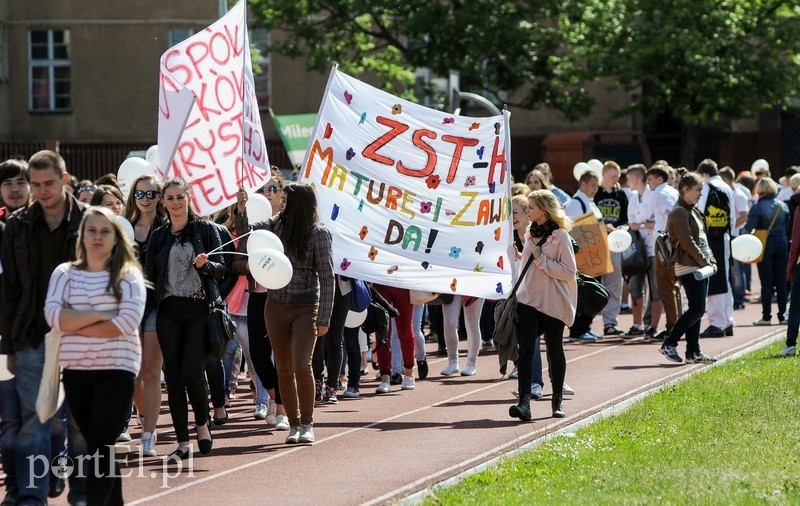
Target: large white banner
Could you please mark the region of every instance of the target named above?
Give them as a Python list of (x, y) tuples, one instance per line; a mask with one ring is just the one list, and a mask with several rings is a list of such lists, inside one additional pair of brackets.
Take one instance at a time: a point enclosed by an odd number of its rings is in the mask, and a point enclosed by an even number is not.
[(195, 209), (203, 216), (235, 202), (237, 189), (242, 186), (249, 190), (257, 189), (270, 178), (269, 163), (254, 86), (246, 20), (246, 2), (240, 1), (222, 18), (207, 28), (166, 51), (160, 61), (158, 143), (158, 171), (164, 177), (183, 177), (189, 184)]
[(455, 116), (404, 101), (333, 69), (320, 109), (312, 141), (301, 170), (301, 181), (315, 186), (321, 220), (333, 235), (334, 265), (338, 274), (383, 284), (414, 289), (504, 299), (512, 287), (513, 256), (510, 196), (508, 115), (479, 118)]

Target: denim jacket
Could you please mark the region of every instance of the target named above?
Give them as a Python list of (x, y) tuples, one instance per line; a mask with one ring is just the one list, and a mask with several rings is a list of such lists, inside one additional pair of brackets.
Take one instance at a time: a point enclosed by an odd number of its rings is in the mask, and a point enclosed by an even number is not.
[(762, 194), (756, 204), (752, 206), (748, 214), (748, 218), (743, 231), (748, 233), (755, 229), (768, 229), (779, 206), (780, 210), (772, 228), (769, 233), (769, 236), (781, 236), (786, 237), (788, 233), (789, 212), (788, 207), (784, 202), (777, 200), (775, 195), (771, 194)]

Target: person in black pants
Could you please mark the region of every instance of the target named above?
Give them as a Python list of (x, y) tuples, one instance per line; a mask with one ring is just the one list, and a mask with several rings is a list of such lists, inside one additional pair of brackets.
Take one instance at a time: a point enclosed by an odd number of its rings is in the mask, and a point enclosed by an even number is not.
[[(350, 308), (351, 293), (342, 294), (340, 283), (351, 284), (348, 278), (341, 280), (340, 276), (335, 275), (335, 292), (330, 325), (327, 333), (321, 338), (316, 340), (312, 361), (312, 365), (317, 389), (315, 401), (333, 404), (338, 402), (337, 391), (339, 384), (339, 374), (343, 360), (343, 336), (347, 315)], [(323, 374), (323, 369), (327, 369), (327, 378)]]

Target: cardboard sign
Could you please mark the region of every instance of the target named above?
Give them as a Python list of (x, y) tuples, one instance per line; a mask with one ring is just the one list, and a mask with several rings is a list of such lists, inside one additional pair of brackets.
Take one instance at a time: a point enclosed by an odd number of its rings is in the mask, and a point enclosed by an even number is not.
[(612, 272), (613, 268), (610, 256), (606, 226), (603, 222), (597, 220), (593, 213), (589, 212), (575, 220), (570, 234), (577, 242), (580, 249), (576, 256), (576, 265), (579, 272), (593, 277), (597, 277)]
[(236, 201), (236, 190), (241, 186), (253, 191), (270, 179), (269, 164), (255, 91), (246, 20), (246, 2), (239, 2), (222, 18), (201, 32), (174, 46), (163, 54), (160, 61), (158, 141), (158, 172), (164, 177), (182, 177), (189, 183), (194, 207), (200, 215), (207, 215)]
[(332, 69), (311, 144), (300, 172), (301, 181), (315, 186), (321, 221), (333, 233), (334, 266), (338, 274), (388, 285), (437, 292), (455, 293), (495, 299), (505, 298), (512, 287), (513, 249), (510, 196), (508, 111), (502, 116), (475, 118), (455, 116), (405, 101)]

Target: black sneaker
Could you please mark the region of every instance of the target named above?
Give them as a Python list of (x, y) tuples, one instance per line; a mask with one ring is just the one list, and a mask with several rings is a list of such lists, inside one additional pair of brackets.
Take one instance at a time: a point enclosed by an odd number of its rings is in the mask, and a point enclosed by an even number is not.
[(649, 326), (645, 331), (645, 339), (650, 340), (654, 340), (654, 338), (658, 333), (657, 329), (651, 326)]
[(604, 327), (603, 335), (606, 336), (617, 336), (622, 335), (625, 333), (623, 331), (617, 328), (613, 325), (608, 325)]
[(668, 335), (668, 330), (664, 330), (659, 333), (655, 334), (651, 336), (648, 336), (648, 340), (655, 342), (664, 342)]
[(635, 337), (644, 336), (645, 334), (645, 329), (632, 326), (627, 332), (624, 337)]
[(659, 352), (663, 355), (669, 360), (679, 363), (683, 362), (675, 347), (663, 345), (659, 348)]
[(428, 374), (429, 370), (427, 359), (417, 361), (418, 377), (422, 380), (426, 379)]
[(699, 337), (715, 337), (713, 338), (720, 337), (724, 337), (725, 333), (724, 330), (717, 327), (713, 325), (709, 325), (704, 331), (700, 333)]
[(390, 380), (390, 384), (393, 385), (398, 385), (402, 384), (403, 378), (402, 379), (402, 374), (398, 373), (393, 373), (391, 376)]
[(693, 356), (688, 356), (687, 354), (686, 361), (687, 364), (710, 364), (716, 362), (716, 358), (709, 357), (701, 352)]

